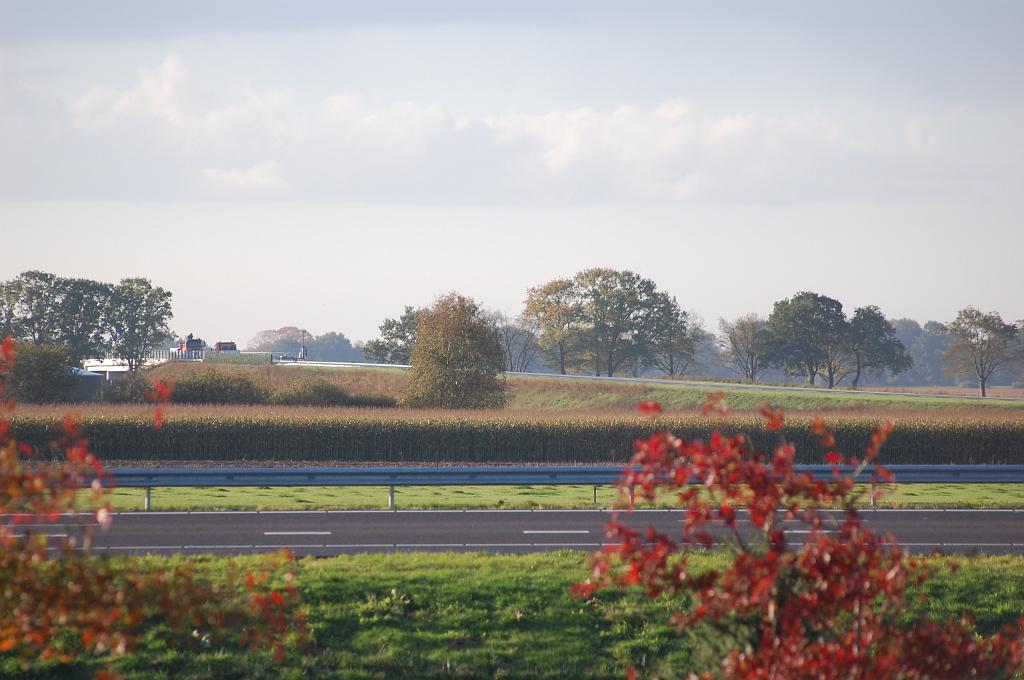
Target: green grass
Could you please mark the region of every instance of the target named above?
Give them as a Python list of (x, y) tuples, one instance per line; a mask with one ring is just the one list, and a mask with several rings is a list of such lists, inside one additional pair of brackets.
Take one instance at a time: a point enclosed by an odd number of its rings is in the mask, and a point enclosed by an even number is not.
[[(387, 509), (388, 491), (386, 487), (164, 487), (152, 491), (153, 510), (262, 510), (329, 509)], [(455, 509), (486, 508), (509, 509), (580, 509), (609, 507), (616, 499), (616, 488), (608, 486), (597, 487), (597, 503), (594, 499), (594, 487), (587, 485), (539, 485), (524, 486), (396, 487), (396, 504), (401, 509)], [(1024, 484), (915, 484), (897, 485), (882, 497), (879, 506), (897, 508), (1024, 508)], [(121, 511), (140, 510), (144, 507), (144, 489), (115, 489), (112, 498), (114, 508)], [(659, 507), (669, 507), (672, 503), (660, 503)]]
[[(305, 650), (293, 648), (280, 666), (265, 651), (249, 652), (232, 647), (179, 649), (152, 633), (143, 635), (135, 653), (114, 661), (114, 669), (127, 679), (158, 678), (300, 678), (623, 678), (626, 666), (635, 665), (642, 676), (681, 677), (706, 665), (708, 646), (697, 630), (679, 636), (664, 625), (670, 613), (685, 605), (677, 599), (646, 600), (638, 591), (605, 591), (586, 604), (568, 597), (567, 586), (587, 576), (584, 553), (566, 552), (512, 556), (469, 554), (410, 554), (362, 555), (300, 561), (298, 583), (312, 632)], [(944, 618), (974, 611), (979, 632), (992, 633), (1024, 613), (1024, 559), (1017, 557), (960, 558), (958, 572), (939, 568), (937, 577), (926, 585), (927, 599), (911, 598), (917, 612)], [(103, 660), (78, 659), (69, 664), (53, 664), (25, 674), (12, 659), (0, 657), (0, 677), (87, 678)], [(696, 555), (692, 564), (699, 569), (724, 567), (725, 555)], [(226, 559), (200, 558), (201, 567), (223, 574), (228, 563)], [(149, 558), (148, 565), (154, 569), (173, 560)]]
[[(953, 397), (912, 396), (815, 392), (799, 388), (742, 389), (680, 385), (593, 383), (579, 386), (577, 381), (568, 381), (562, 385), (553, 384), (542, 388), (529, 385), (532, 378), (512, 378), (512, 408), (563, 411), (576, 411), (632, 409), (641, 400), (660, 402), (664, 408), (694, 410), (705, 402), (709, 392), (724, 392), (729, 406), (736, 411), (756, 410), (767, 401), (788, 412), (841, 410), (874, 411), (895, 410), (954, 411), (990, 409), (1010, 411), (1024, 409), (1024, 400), (976, 400)], [(552, 384), (551, 379), (535, 378)]]
[[(660, 401), (665, 407), (691, 410), (703, 403), (709, 392), (725, 391), (730, 407), (739, 410), (755, 410), (768, 401), (788, 411), (867, 410), (989, 410), (1002, 411), (1024, 409), (1024, 398), (1009, 401), (913, 396), (855, 394), (812, 392), (801, 386), (752, 390), (717, 386), (669, 385), (646, 382), (616, 382), (510, 374), (508, 378), (512, 410), (535, 410), (561, 412), (602, 410), (633, 412), (640, 400)], [(252, 366), (183, 362), (172, 362), (149, 370), (150, 377), (174, 380), (193, 373), (212, 369), (234, 375), (245, 375), (271, 391), (276, 391), (295, 381), (311, 377), (327, 380), (354, 394), (382, 394), (400, 398), (408, 382), (408, 373), (402, 369), (305, 366), (300, 365)]]

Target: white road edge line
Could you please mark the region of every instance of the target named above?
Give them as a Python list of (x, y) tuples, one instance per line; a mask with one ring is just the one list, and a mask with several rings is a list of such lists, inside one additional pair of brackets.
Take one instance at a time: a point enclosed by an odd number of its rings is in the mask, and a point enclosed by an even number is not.
[[(50, 538), (65, 538), (69, 535), (65, 533), (35, 533), (37, 534), (30, 534), (37, 537), (42, 536)], [(12, 534), (12, 538), (25, 538), (27, 534)]]
[(265, 531), (262, 533), (266, 536), (291, 536), (314, 535), (331, 535), (332, 531)]
[(590, 530), (523, 530), (523, 534), (589, 534)]

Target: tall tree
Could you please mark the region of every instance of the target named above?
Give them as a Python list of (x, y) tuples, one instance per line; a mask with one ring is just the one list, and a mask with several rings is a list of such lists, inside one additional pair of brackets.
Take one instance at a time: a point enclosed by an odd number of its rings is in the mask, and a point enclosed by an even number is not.
[(114, 355), (126, 362), (131, 373), (143, 366), (146, 355), (171, 337), (169, 322), (173, 315), (171, 307), (171, 293), (160, 287), (154, 287), (149, 280), (142, 278), (126, 278), (113, 287), (106, 311), (107, 326)]
[(847, 323), (841, 304), (838, 300), (811, 292), (800, 292), (791, 298), (776, 302), (767, 322), (769, 361), (783, 368), (789, 375), (805, 375), (809, 384), (814, 384), (818, 375), (822, 375), (830, 388), (839, 383), (852, 369), (844, 351)]
[(570, 367), (574, 366), (578, 350), (578, 310), (575, 287), (569, 279), (556, 279), (542, 286), (529, 289), (522, 318), (537, 329), (538, 345), (542, 353), (558, 370), (560, 374), (565, 375)]
[(341, 332), (329, 332), (315, 337), (307, 343), (308, 359), (315, 361), (350, 362), (359, 362), (363, 360), (363, 353), (361, 349), (353, 346), (352, 342)]
[(977, 377), (982, 397), (986, 396), (987, 382), (994, 372), (1002, 366), (1015, 360), (1018, 355), (1018, 327), (1004, 322), (998, 312), (983, 313), (970, 306), (959, 311), (953, 322), (945, 324), (944, 328), (953, 338), (944, 356), (948, 373), (970, 373)]
[(0, 327), (5, 335), (10, 334), (21, 340), (39, 344), (61, 345), (66, 348), (69, 361), (79, 365), (83, 359), (101, 355), (105, 346), (104, 314), (110, 294), (110, 285), (85, 279), (66, 278), (39, 271), (28, 271), (11, 280), (0, 285)]
[(412, 366), (409, 385), (404, 401), (407, 405), (419, 407), (472, 408), (502, 407), (507, 401), (507, 385), (501, 373), (505, 365), (505, 356), (497, 330), (480, 306), (473, 299), (454, 293), (442, 297), (430, 308), (420, 311), (417, 331), (410, 358)]
[(9, 283), (14, 293), (12, 314), (14, 337), (36, 343), (55, 343), (59, 330), (59, 320), (61, 297), (59, 280), (56, 275), (45, 272), (32, 270), (24, 272)]
[(286, 326), (276, 329), (261, 330), (249, 341), (247, 348), (251, 351), (298, 355), (303, 345), (307, 348), (306, 359), (313, 361), (338, 362), (358, 362), (363, 360), (362, 350), (353, 346), (351, 342), (342, 332), (330, 332), (315, 336), (305, 329), (294, 326)]
[(514, 319), (502, 312), (496, 311), (489, 315), (491, 320), (498, 332), (506, 358), (505, 369), (510, 372), (527, 372), (539, 352), (536, 330), (533, 320), (522, 317)]
[(604, 268), (594, 268), (578, 273), (573, 280), (577, 301), (578, 310), (580, 349), (593, 367), (594, 375), (613, 375), (630, 360), (638, 360), (651, 346), (650, 341), (657, 336), (653, 328), (667, 318), (666, 307), (671, 299), (658, 291), (654, 282), (629, 271), (622, 271)]
[(19, 338), (20, 334), (17, 325), (18, 316), (17, 307), (19, 300), (20, 291), (16, 280), (0, 282), (0, 337), (5, 338), (9, 336)]
[(86, 359), (102, 356), (106, 345), (107, 323), (106, 314), (113, 287), (109, 284), (86, 279), (59, 279), (61, 287), (61, 311), (58, 317), (58, 330), (56, 342), (66, 347), (71, 363), (79, 364)]
[(898, 319), (892, 322), (898, 337), (907, 349), (913, 364), (908, 371), (892, 378), (890, 382), (902, 385), (943, 385), (952, 383), (953, 379), (946, 375), (943, 357), (953, 339), (940, 322), (928, 321), (922, 326), (909, 319)]
[(649, 324), (646, 330), (650, 335), (650, 339), (643, 342), (650, 348), (641, 352), (654, 367), (669, 376), (683, 376), (697, 368), (699, 349), (706, 333), (700, 325), (694, 321), (686, 311), (680, 309), (676, 301), (666, 295), (659, 306), (661, 318)]
[(286, 326), (276, 329), (269, 329), (258, 332), (249, 342), (247, 346), (248, 351), (298, 354), (303, 343), (312, 339), (312, 335), (305, 329), (294, 326)]
[(411, 350), (417, 336), (419, 310), (411, 306), (406, 306), (402, 315), (396, 319), (386, 319), (379, 327), (381, 334), (380, 339), (368, 341), (363, 348), (363, 353), (367, 361), (376, 363), (395, 364), (410, 364)]
[(857, 388), (864, 371), (882, 372), (887, 371), (894, 375), (907, 370), (914, 364), (907, 352), (906, 348), (897, 336), (895, 329), (876, 305), (857, 308), (847, 327), (847, 348), (853, 360), (854, 368), (852, 386)]
[(724, 361), (748, 382), (756, 382), (758, 376), (766, 369), (766, 355), (768, 348), (768, 334), (766, 321), (755, 314), (748, 314), (730, 322), (723, 318), (719, 320), (720, 333), (718, 342)]

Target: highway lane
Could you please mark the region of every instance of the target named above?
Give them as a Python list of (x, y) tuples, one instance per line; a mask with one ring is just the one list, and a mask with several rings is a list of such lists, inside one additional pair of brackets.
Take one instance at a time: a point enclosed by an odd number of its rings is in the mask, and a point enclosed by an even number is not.
[[(348, 553), (391, 551), (450, 551), (530, 552), (567, 548), (590, 551), (599, 548), (605, 541), (604, 525), (611, 515), (608, 511), (457, 510), (447, 511), (143, 512), (117, 514), (109, 532), (94, 532), (94, 549), (101, 552), (131, 554), (213, 553), (218, 554), (243, 554), (287, 547), (299, 554), (328, 555)], [(1024, 554), (1024, 510), (876, 510), (863, 513), (868, 526), (878, 531), (891, 532), (904, 547), (917, 554), (941, 550), (949, 553)], [(619, 515), (637, 528), (651, 526), (678, 536), (683, 518), (682, 512), (661, 510)], [(56, 536), (73, 535), (79, 530), (80, 517), (65, 517), (53, 524), (39, 526), (36, 530)], [(806, 527), (798, 522), (787, 523), (791, 542), (799, 544), (806, 536)], [(749, 520), (740, 512), (740, 523), (749, 526)]]

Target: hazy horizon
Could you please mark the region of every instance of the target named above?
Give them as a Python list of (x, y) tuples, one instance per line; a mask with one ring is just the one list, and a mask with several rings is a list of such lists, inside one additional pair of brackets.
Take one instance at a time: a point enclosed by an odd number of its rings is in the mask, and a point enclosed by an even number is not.
[(0, 280), (33, 268), (109, 281), (141, 275), (174, 292), (174, 331), (245, 344), (258, 330), (290, 325), (371, 340), (381, 320), (454, 289), (510, 314), (520, 311), (526, 288), (594, 266), (628, 268), (652, 279), (713, 326), (718, 317), (770, 311), (773, 302), (805, 289), (836, 297), (849, 308), (876, 303), (888, 316), (945, 321), (966, 305), (1000, 312), (1006, 320), (1024, 319), (1024, 229), (1020, 226), (1024, 175), (1022, 4), (868, 3), (842, 8), (811, 3), (708, 5), (523, 2), (512, 5), (385, 3), (371, 7), (317, 2), (288, 7), (262, 2), (161, 6), (126, 3), (0, 2), (0, 224), (6, 256), (0, 260)]

